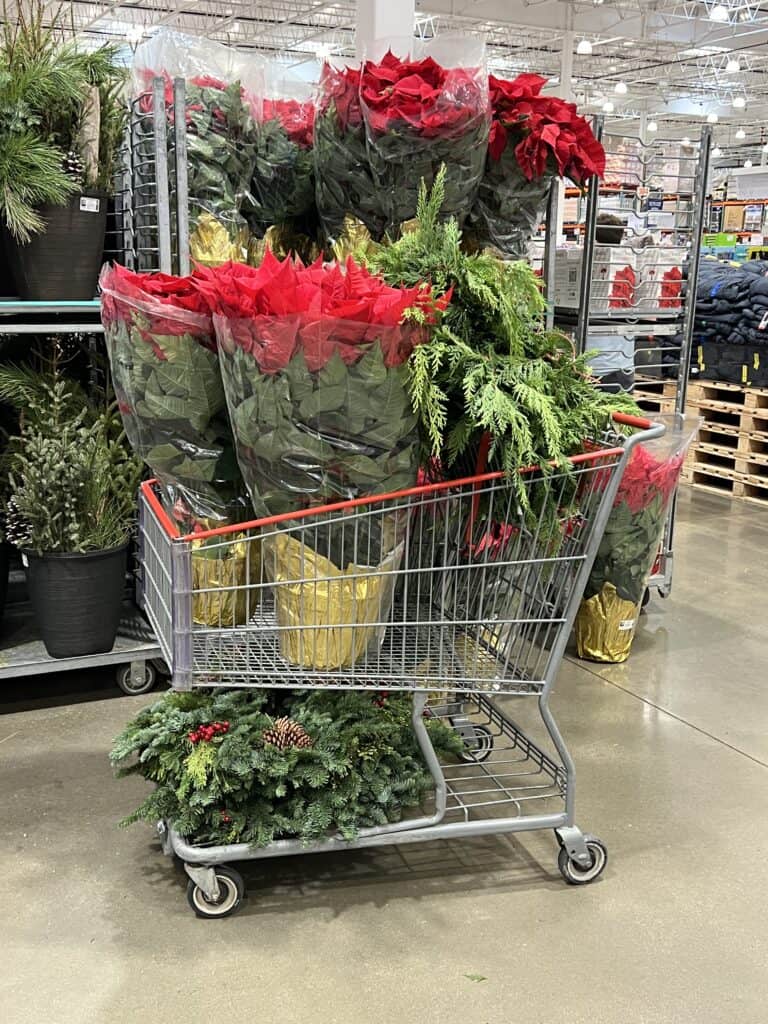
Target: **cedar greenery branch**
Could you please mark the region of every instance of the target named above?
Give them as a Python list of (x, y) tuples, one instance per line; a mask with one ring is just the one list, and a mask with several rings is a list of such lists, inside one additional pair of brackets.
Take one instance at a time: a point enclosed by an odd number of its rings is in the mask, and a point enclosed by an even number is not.
[(382, 245), (367, 255), (368, 264), (391, 284), (431, 283), (436, 295), (453, 288), (451, 301), (429, 340), (415, 348), (409, 361), (409, 393), (431, 453), (448, 467), (476, 453), (482, 434), (490, 434), (489, 468), (508, 472), (525, 508), (528, 502), (517, 470), (523, 466), (552, 464), (567, 466), (567, 457), (581, 451), (586, 438), (600, 438), (613, 411), (638, 412), (629, 397), (597, 391), (588, 369), (589, 354), (576, 357), (571, 342), (561, 333), (545, 329), (545, 303), (538, 280), (525, 262), (502, 262), (489, 253), (464, 253), (461, 232), (455, 220), (439, 221), (444, 198), (445, 168), (441, 168), (430, 193), (422, 181), (416, 219), (397, 241)]

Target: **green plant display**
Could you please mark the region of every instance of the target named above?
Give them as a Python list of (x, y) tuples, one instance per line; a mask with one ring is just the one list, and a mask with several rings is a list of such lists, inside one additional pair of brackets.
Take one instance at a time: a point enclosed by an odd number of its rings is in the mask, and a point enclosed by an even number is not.
[[(0, 38), (0, 218), (13, 236), (23, 243), (46, 226), (37, 208), (45, 204), (61, 205), (82, 187), (103, 188), (111, 182), (125, 118), (120, 90), (126, 74), (118, 61), (117, 47), (109, 45), (91, 52), (81, 52), (73, 42), (63, 42), (64, 12), (61, 6), (51, 14), (42, 0), (33, 0), (27, 5), (17, 5), (11, 17), (5, 8)], [(89, 172), (82, 161), (84, 142), (83, 131), (89, 98), (97, 90), (100, 110), (96, 167)]]
[(136, 495), (142, 472), (141, 463), (130, 455), (124, 444), (119, 419), (112, 410), (95, 417), (87, 406), (75, 412), (77, 402), (65, 381), (45, 385), (43, 399), (33, 398), (19, 437), (15, 439), (8, 454), (10, 497), (6, 514), (7, 538), (17, 545), (41, 554), (55, 552), (78, 553), (115, 548), (126, 542), (134, 526)]
[[(420, 801), (433, 785), (412, 731), (410, 701), (406, 696), (317, 690), (291, 692), (281, 698), (263, 691), (169, 694), (140, 712), (116, 740), (110, 757), (119, 775), (137, 774), (156, 784), (154, 790), (123, 823), (166, 818), (190, 841), (222, 843), (245, 842), (261, 847), (278, 838), (299, 838), (308, 843), (335, 831), (351, 841), (361, 828), (395, 822)], [(459, 755), (463, 748), (458, 735), (437, 719), (424, 720), (439, 757)]]
[(577, 358), (567, 337), (544, 328), (545, 304), (538, 280), (526, 263), (503, 263), (487, 253), (468, 254), (461, 250), (461, 232), (454, 219), (441, 223), (445, 170), (439, 172), (430, 194), (422, 182), (415, 227), (395, 242), (374, 249), (367, 260), (388, 282), (406, 285), (429, 280), (436, 294), (452, 289), (451, 301), (429, 341), (415, 348), (409, 361), (409, 389), (429, 449), (447, 468), (477, 451), (482, 434), (490, 434), (489, 467), (508, 471), (524, 507), (528, 499), (516, 469), (526, 465), (567, 464), (567, 457), (581, 450), (585, 439), (600, 437), (613, 410), (637, 412), (634, 402), (628, 396), (607, 394), (596, 389), (588, 369), (588, 354)]

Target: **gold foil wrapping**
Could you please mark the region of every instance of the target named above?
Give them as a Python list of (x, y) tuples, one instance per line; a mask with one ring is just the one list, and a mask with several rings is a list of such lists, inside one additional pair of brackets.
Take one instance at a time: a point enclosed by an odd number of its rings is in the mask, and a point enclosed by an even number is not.
[(192, 611), (194, 624), (217, 628), (238, 626), (246, 623), (255, 610), (254, 604), (258, 590), (251, 585), (260, 581), (260, 546), (255, 540), (247, 540), (245, 533), (234, 534), (232, 540), (223, 545), (217, 540), (214, 547), (204, 541), (192, 541)]
[(402, 544), (378, 566), (362, 566), (350, 564), (343, 570), (293, 537), (286, 535), (279, 535), (264, 541), (265, 574), (273, 584), (281, 654), (291, 664), (318, 670), (330, 670), (350, 666), (363, 657), (371, 645), (382, 642), (386, 626), (378, 625), (388, 617), (394, 593), (395, 574), (402, 556)]
[(252, 266), (258, 267), (263, 260), (267, 247), (279, 259), (283, 259), (290, 254), (294, 254), (300, 257), (304, 263), (311, 263), (320, 255), (320, 250), (316, 243), (307, 235), (295, 232), (287, 225), (273, 225), (267, 229), (263, 237), (259, 238), (252, 235), (248, 247), (248, 263)]
[(579, 657), (599, 662), (620, 663), (626, 661), (630, 653), (640, 606), (620, 598), (613, 583), (605, 582), (599, 594), (582, 601), (575, 623), (575, 633)]
[(334, 258), (339, 262), (345, 262), (349, 256), (359, 260), (370, 252), (375, 246), (370, 233), (364, 223), (347, 213), (344, 218), (342, 232), (332, 246)]
[(195, 217), (196, 225), (190, 236), (189, 248), (191, 261), (211, 267), (219, 266), (229, 261), (242, 261), (247, 254), (249, 234), (246, 223), (236, 229), (233, 237), (232, 230), (218, 220), (211, 213), (203, 212)]

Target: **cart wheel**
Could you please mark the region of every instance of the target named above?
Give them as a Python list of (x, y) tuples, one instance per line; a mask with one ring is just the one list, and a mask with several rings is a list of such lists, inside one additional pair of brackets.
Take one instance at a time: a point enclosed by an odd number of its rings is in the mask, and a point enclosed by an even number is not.
[(558, 858), (558, 867), (565, 881), (573, 885), (580, 885), (587, 884), (595, 880), (603, 871), (607, 863), (608, 857), (607, 850), (602, 841), (593, 836), (584, 836), (586, 844), (593, 862), (589, 868), (584, 868), (571, 859), (565, 847), (561, 847)]
[(191, 907), (197, 916), (201, 918), (222, 918), (232, 915), (239, 907), (245, 894), (245, 888), (243, 878), (236, 870), (226, 866), (219, 866), (214, 869), (220, 892), (218, 900), (210, 900), (198, 885), (190, 878), (187, 888), (187, 899)]
[(485, 761), (492, 752), (494, 744), (494, 735), (486, 725), (473, 725), (473, 736), (464, 738), (465, 749), (461, 756), (463, 761), (470, 763), (477, 763)]
[(132, 668), (130, 664), (119, 667), (116, 674), (116, 681), (119, 688), (127, 695), (131, 696), (144, 694), (150, 692), (156, 683), (157, 676), (156, 669), (146, 660), (142, 665), (143, 676), (139, 682), (135, 682), (132, 677)]

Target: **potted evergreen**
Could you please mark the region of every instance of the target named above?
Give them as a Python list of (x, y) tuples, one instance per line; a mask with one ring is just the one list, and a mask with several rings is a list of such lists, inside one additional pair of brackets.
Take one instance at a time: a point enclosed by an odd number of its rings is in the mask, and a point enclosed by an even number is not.
[(85, 53), (65, 39), (63, 7), (44, 17), (45, 4), (40, 0), (16, 6), (13, 17), (5, 16), (0, 35), (0, 224), (4, 252), (16, 291), (22, 298), (42, 300), (85, 300), (94, 298), (104, 245), (108, 195), (125, 126), (125, 106), (121, 95), (125, 74), (113, 45)]
[(27, 567), (31, 604), (47, 650), (52, 657), (73, 657), (110, 651), (117, 632), (125, 585), (126, 553), (135, 521), (135, 499), (142, 467), (124, 446), (118, 419), (112, 411), (94, 417), (88, 408), (81, 407), (64, 380), (45, 387), (43, 400), (34, 399), (10, 454), (9, 491), (6, 532), (9, 539), (22, 549)]

